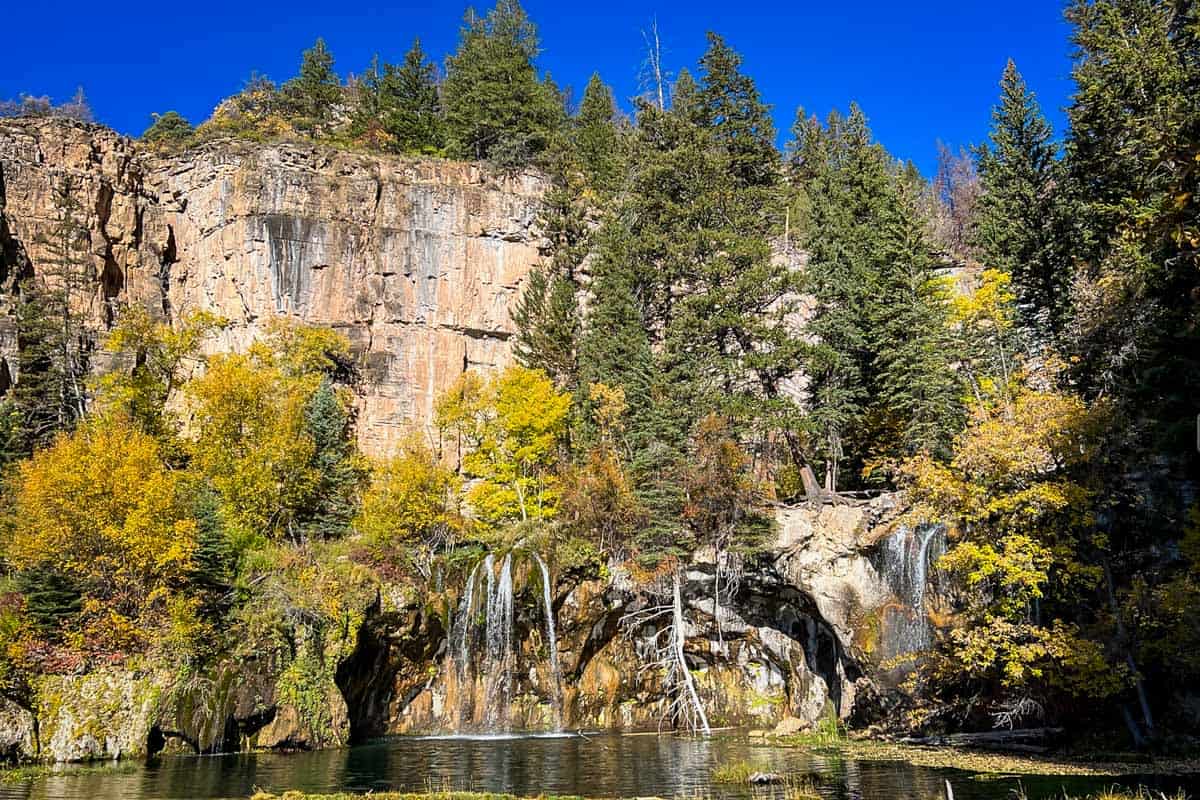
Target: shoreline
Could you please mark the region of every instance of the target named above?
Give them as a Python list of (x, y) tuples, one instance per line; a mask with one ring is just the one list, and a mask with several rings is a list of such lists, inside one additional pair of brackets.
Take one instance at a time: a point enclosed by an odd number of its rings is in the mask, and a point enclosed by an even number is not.
[(1195, 758), (1146, 756), (1146, 762), (1134, 759), (1093, 758), (1068, 753), (1022, 754), (952, 745), (920, 745), (902, 744), (879, 739), (846, 739), (833, 743), (807, 741), (801, 736), (762, 739), (770, 745), (806, 750), (815, 754), (837, 752), (843, 756), (865, 761), (902, 761), (921, 767), (953, 769), (991, 775), (1030, 775), (1098, 777), (1157, 776), (1180, 776), (1200, 774), (1200, 759)]

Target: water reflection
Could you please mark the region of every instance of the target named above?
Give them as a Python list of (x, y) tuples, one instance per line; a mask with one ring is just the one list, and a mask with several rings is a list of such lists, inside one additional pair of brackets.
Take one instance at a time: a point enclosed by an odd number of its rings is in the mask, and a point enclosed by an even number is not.
[[(600, 736), (585, 738), (516, 738), (390, 739), (348, 749), (291, 755), (267, 754), (193, 758), (165, 758), (134, 771), (108, 774), (64, 773), (15, 784), (0, 784), (1, 800), (185, 800), (245, 799), (257, 788), (280, 792), (288, 788), (316, 792), (350, 791), (364, 793), (391, 790), (413, 791), (452, 789), (500, 792), (522, 795), (567, 794), (591, 797), (708, 797), (717, 800), (772, 800), (772, 793), (752, 793), (747, 787), (710, 785), (709, 776), (715, 765), (742, 758), (770, 770), (813, 779), (823, 797), (833, 800), (925, 800), (944, 797), (945, 780), (951, 779), (957, 800), (1008, 797), (1017, 786), (1017, 779), (977, 780), (966, 773), (920, 767), (900, 762), (855, 761), (836, 754), (816, 755), (729, 738), (700, 740), (663, 736)], [(1084, 793), (1114, 784), (1113, 779), (1022, 778), (1021, 783), (1031, 798), (1059, 797), (1064, 789)], [(1193, 793), (1200, 787), (1167, 780), (1149, 781), (1155, 787), (1170, 790), (1182, 786)]]

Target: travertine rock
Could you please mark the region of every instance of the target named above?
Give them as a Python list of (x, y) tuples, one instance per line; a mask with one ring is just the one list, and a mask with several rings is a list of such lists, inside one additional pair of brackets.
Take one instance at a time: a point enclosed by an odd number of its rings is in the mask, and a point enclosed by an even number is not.
[[(497, 176), (475, 164), (348, 153), (302, 144), (213, 143), (178, 155), (156, 156), (107, 129), (63, 120), (0, 120), (0, 279), (6, 286), (15, 272), (37, 266), (46, 253), (39, 241), (54, 220), (54, 182), (71, 175), (85, 211), (97, 289), (87, 310), (99, 332), (109, 326), (122, 303), (139, 303), (171, 318), (196, 310), (214, 311), (232, 323), (209, 346), (214, 351), (246, 347), (272, 317), (287, 315), (341, 329), (353, 343), (362, 377), (358, 387), (360, 443), (367, 452), (387, 453), (406, 432), (429, 423), (434, 401), (467, 367), (498, 368), (511, 362), (509, 309), (539, 254), (534, 222), (544, 184), (534, 175)], [(0, 368), (15, 371), (15, 341), (8, 318), (0, 328)]]

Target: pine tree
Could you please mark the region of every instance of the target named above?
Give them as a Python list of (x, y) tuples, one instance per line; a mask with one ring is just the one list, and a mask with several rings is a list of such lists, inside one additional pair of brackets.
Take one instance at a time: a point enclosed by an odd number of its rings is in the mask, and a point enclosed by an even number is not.
[(399, 67), (388, 63), (381, 66), (375, 60), (364, 76), (362, 82), (359, 127), (367, 128), (377, 123), (388, 137), (388, 148), (395, 152), (435, 154), (444, 147), (445, 141), (438, 91), (436, 66), (430, 62), (416, 39)]
[(865, 438), (865, 415), (874, 373), (870, 349), (872, 308), (875, 298), (874, 286), (881, 255), (878, 226), (887, 203), (890, 184), (883, 150), (873, 143), (862, 110), (853, 104), (849, 119), (831, 112), (823, 131), (809, 125), (795, 132), (798, 140), (803, 139), (801, 158), (807, 175), (807, 193), (811, 201), (811, 218), (804, 244), (809, 256), (805, 279), (806, 289), (817, 303), (807, 328), (814, 340), (806, 356), (810, 401), (809, 425), (816, 436), (824, 466), (826, 488), (836, 490), (848, 458), (862, 460), (865, 448), (854, 442)]
[(552, 138), (562, 127), (565, 115), (556, 91), (538, 79), (533, 61), (539, 51), (536, 29), (517, 0), (500, 0), (486, 17), (480, 18), (470, 10), (461, 33), (458, 51), (447, 59), (447, 73), (442, 92), (448, 143), (451, 153), (462, 158), (487, 159), (507, 168), (526, 164), (548, 147)]
[(671, 96), (671, 110), (681, 119), (698, 124), (704, 123), (704, 116), (703, 99), (700, 93), (700, 88), (688, 68), (681, 68), (672, 87)]
[(598, 74), (594, 73), (588, 83), (573, 128), (573, 141), (579, 164), (589, 187), (598, 192), (607, 194), (615, 191), (623, 175), (623, 140), (615, 122), (616, 109), (611, 89), (602, 82)]
[(351, 427), (351, 418), (335, 386), (327, 377), (312, 395), (305, 409), (305, 428), (315, 447), (311, 464), (317, 483), (316, 489), (308, 494), (308, 507), (299, 509), (297, 515), (306, 535), (322, 538), (335, 538), (345, 533), (356, 511), (357, 493), (363, 484), (364, 474), (356, 456)]
[(715, 144), (723, 150), (727, 161), (726, 168), (730, 178), (743, 186), (773, 186), (777, 182), (778, 154), (775, 148), (775, 130), (770, 114), (771, 108), (763, 102), (752, 79), (741, 71), (742, 58), (727, 45), (719, 35), (709, 32), (708, 37), (709, 47), (700, 61), (703, 83), (700, 100), (704, 122), (712, 129)]
[(884, 226), (885, 249), (875, 310), (879, 317), (872, 321), (874, 361), (878, 389), (875, 397), (895, 427), (895, 441), (874, 442), (874, 456), (886, 458), (907, 457), (924, 451), (938, 457), (947, 457), (953, 436), (961, 425), (960, 383), (951, 362), (952, 354), (949, 335), (947, 290), (939, 276), (919, 208), (920, 197), (925, 191), (924, 181), (912, 165), (897, 177), (894, 202)]
[(23, 449), (27, 453), (48, 443), (58, 431), (69, 429), (87, 413), (86, 377), (95, 339), (84, 310), (95, 295), (95, 271), (87, 251), (89, 233), (84, 221), (84, 209), (78, 198), (79, 186), (67, 176), (54, 186), (55, 219), (40, 240), (45, 255), (24, 274), (17, 277), (18, 300), (16, 306), (19, 377), (13, 389), (13, 403), (21, 418)]
[(540, 369), (552, 378), (556, 385), (569, 391), (577, 389), (577, 374), (576, 351), (580, 325), (575, 284), (568, 276), (538, 266), (529, 273), (526, 285), (512, 313), (513, 321), (517, 329), (514, 348), (515, 355), (521, 364), (532, 369)]
[(341, 82), (333, 68), (333, 57), (322, 38), (318, 38), (312, 48), (304, 51), (298, 75), (283, 85), (283, 93), (293, 113), (298, 116), (300, 126), (318, 134), (325, 133), (332, 119), (334, 109), (341, 99)]
[(154, 122), (142, 135), (142, 140), (151, 144), (162, 147), (178, 146), (188, 141), (194, 133), (194, 127), (176, 111), (168, 111), (162, 114), (153, 115)]
[(992, 113), (991, 143), (976, 150), (982, 192), (974, 241), (985, 264), (1012, 274), (1018, 301), (1027, 325), (1051, 336), (1062, 328), (1070, 276), (1066, 265), (1058, 254), (1055, 229), (1059, 215), (1056, 208), (1056, 186), (1060, 181), (1053, 132), (1011, 59), (1001, 79), (1001, 100)]
[(65, 620), (79, 613), (82, 607), (82, 592), (69, 576), (47, 565), (35, 567), (17, 573), (15, 583), (25, 600), (27, 614), (41, 634), (56, 638), (61, 637)]
[[(1192, 481), (1198, 479), (1195, 452), (1196, 398), (1200, 395), (1200, 192), (1197, 188), (1200, 160), (1200, 106), (1195, 102), (1200, 84), (1200, 7), (1158, 0), (1099, 0), (1072, 3), (1066, 14), (1074, 27), (1076, 92), (1068, 109), (1067, 182), (1073, 221), (1071, 245), (1078, 264), (1069, 335), (1075, 380), (1088, 398), (1107, 397), (1120, 415), (1107, 444), (1112, 460), (1127, 463), (1132, 474), (1143, 464), (1148, 475), (1171, 463)], [(1129, 530), (1136, 531), (1154, 515), (1167, 512), (1174, 504), (1163, 501), (1143, 504)], [(1159, 522), (1152, 534), (1178, 527), (1178, 511)]]

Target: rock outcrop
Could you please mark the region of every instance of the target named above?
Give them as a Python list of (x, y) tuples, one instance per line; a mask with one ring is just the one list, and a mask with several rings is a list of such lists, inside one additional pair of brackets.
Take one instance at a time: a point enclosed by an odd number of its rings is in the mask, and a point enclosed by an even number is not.
[[(801, 506), (778, 508), (779, 537), (773, 548), (741, 566), (734, 586), (727, 576), (723, 602), (714, 608), (715, 564), (702, 556), (684, 570), (685, 656), (712, 724), (769, 728), (786, 719), (793, 728), (811, 727), (827, 716), (862, 717), (878, 692), (873, 682), (880, 610), (897, 599), (874, 566), (877, 541), (888, 535), (897, 512), (894, 498), (886, 496), (860, 506)], [(572, 729), (654, 729), (670, 721), (672, 694), (663, 688), (661, 670), (645, 668), (653, 659), (661, 623), (629, 625), (633, 614), (664, 599), (649, 595), (613, 564), (608, 579), (561, 580), (552, 602), (558, 629), (557, 651), (562, 673), (562, 725)], [(367, 619), (350, 666), (339, 672), (356, 735), (444, 732), (481, 726), (486, 680), (461, 682), (454, 663), (453, 633), (446, 627), (460, 598), (443, 596), (436, 601), (385, 611)], [(514, 729), (545, 730), (556, 725), (554, 681), (548, 667), (542, 615), (530, 566), (514, 569), (516, 664), (506, 721)]]
[[(526, 274), (539, 258), (535, 220), (543, 185), (534, 174), (498, 176), (477, 165), (440, 160), (356, 154), (309, 145), (218, 142), (166, 157), (142, 151), (138, 144), (101, 127), (51, 119), (0, 120), (0, 286), (23, 270), (36, 270), (47, 254), (43, 240), (56, 216), (55, 184), (69, 177), (82, 206), (97, 289), (86, 311), (101, 336), (124, 303), (139, 304), (169, 318), (200, 310), (215, 312), (231, 323), (209, 345), (213, 351), (244, 348), (274, 316), (290, 316), (340, 329), (351, 340), (361, 373), (358, 389), (360, 445), (369, 453), (388, 453), (409, 430), (429, 423), (435, 398), (469, 367), (502, 367), (511, 361), (509, 309)], [(16, 370), (16, 338), (8, 322), (0, 331), (0, 389)]]

